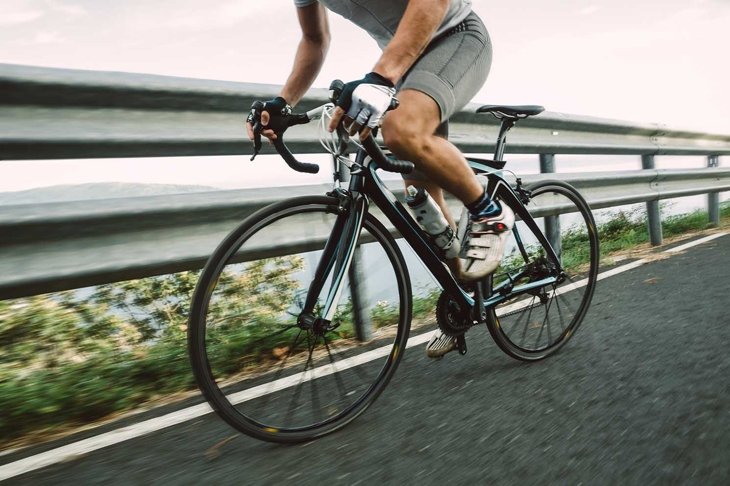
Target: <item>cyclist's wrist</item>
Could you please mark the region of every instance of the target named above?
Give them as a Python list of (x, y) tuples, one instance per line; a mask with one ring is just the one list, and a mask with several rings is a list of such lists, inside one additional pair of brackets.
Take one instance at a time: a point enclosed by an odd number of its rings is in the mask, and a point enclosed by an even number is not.
[(396, 85), (400, 80), (404, 73), (401, 67), (397, 65), (392, 65), (392, 63), (387, 63), (382, 61), (377, 63), (376, 63), (372, 70), (372, 72), (376, 73), (394, 85)]
[(364, 79), (370, 82), (374, 81), (379, 84), (386, 86), (390, 88), (395, 88), (395, 82), (391, 79), (376, 71), (372, 71), (366, 75)]
[(291, 114), (292, 109), (291, 107), (285, 98), (281, 96), (278, 96), (266, 102), (265, 101), (263, 109), (273, 116), (283, 116)]

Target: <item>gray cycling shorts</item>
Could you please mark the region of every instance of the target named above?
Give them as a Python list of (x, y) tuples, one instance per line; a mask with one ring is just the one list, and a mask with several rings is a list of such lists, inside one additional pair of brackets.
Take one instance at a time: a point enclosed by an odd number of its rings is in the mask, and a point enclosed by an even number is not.
[[(473, 11), (458, 25), (433, 40), (421, 56), (406, 74), (397, 89), (413, 89), (423, 92), (435, 100), (440, 109), (442, 124), (437, 128), (436, 135), (448, 138), (448, 119), (456, 112), (470, 102), (484, 83), (490, 70), (492, 58), (492, 47), (488, 32), (480, 18)], [(403, 177), (409, 179), (427, 179), (422, 173), (415, 171)]]

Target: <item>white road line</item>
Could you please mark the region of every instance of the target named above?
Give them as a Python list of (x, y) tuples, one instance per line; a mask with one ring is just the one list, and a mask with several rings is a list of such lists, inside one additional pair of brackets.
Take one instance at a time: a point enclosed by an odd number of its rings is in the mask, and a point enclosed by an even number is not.
[(683, 245), (672, 248), (665, 251), (667, 253), (673, 253), (680, 252), (692, 247), (715, 239), (725, 235), (730, 234), (727, 232), (719, 232), (688, 243)]
[[(12, 478), (57, 463), (182, 423), (189, 421), (212, 412), (211, 406), (204, 403), (128, 426), (60, 447), (23, 459), (0, 466), (0, 481)], [(335, 368), (332, 364), (314, 372), (300, 373), (277, 380), (272, 383), (236, 393), (231, 396), (233, 403), (239, 403), (290, 387), (298, 383), (325, 376), (375, 360), (388, 354), (390, 347), (385, 346), (339, 362)], [(599, 274), (599, 280), (613, 276), (649, 263), (650, 259), (642, 259)], [(676, 253), (726, 235), (729, 232), (720, 232), (665, 251), (665, 253)], [(431, 331), (409, 338), (406, 348), (423, 344), (430, 339), (435, 331)], [(587, 282), (583, 280), (561, 289), (561, 293), (584, 286)], [(509, 311), (525, 305), (524, 301), (511, 305)]]
[[(105, 433), (4, 465), (0, 467), (0, 481), (4, 480), (113, 445), (200, 417), (214, 411), (208, 404), (204, 403)], [(338, 362), (336, 366), (328, 365), (315, 372), (303, 372), (243, 391), (230, 396), (232, 402), (236, 404), (287, 388), (304, 382), (363, 364), (385, 356), (391, 351), (388, 345)], [(405, 347), (409, 348), (427, 342), (435, 331), (431, 331), (410, 338)]]
[(0, 467), (0, 481), (4, 480), (60, 462), (97, 450), (156, 431), (191, 420), (212, 411), (209, 404), (205, 403), (115, 430), (54, 449), (4, 465)]

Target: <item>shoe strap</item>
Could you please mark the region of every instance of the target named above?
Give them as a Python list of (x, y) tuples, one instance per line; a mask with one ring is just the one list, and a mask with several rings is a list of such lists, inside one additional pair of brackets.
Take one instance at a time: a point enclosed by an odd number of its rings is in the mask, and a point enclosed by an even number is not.
[(490, 234), (496, 234), (505, 233), (511, 229), (504, 223), (500, 221), (495, 222), (477, 222), (479, 229), (473, 229), (469, 232), (473, 235)]

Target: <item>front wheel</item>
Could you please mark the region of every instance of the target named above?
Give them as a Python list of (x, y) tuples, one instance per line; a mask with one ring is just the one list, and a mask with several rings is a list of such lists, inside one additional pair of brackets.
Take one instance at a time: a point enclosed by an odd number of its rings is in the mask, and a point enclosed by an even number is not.
[[(205, 266), (193, 296), (188, 333), (189, 351), (196, 380), (206, 399), (227, 423), (250, 436), (273, 442), (299, 442), (313, 439), (343, 427), (363, 412), (384, 389), (396, 369), (405, 348), (411, 316), (411, 285), (403, 257), (389, 231), (375, 218), (366, 213), (360, 233), (352, 247), (342, 233), (351, 219), (343, 215), (336, 198), (312, 196), (289, 200), (266, 207), (247, 219), (223, 241)], [(333, 276), (343, 264), (348, 266), (340, 292), (331, 292)], [(322, 320), (322, 310), (334, 300), (332, 319)], [(302, 319), (302, 308), (314, 301), (313, 312)], [(343, 247), (356, 248), (354, 257), (341, 257), (352, 254)], [(308, 298), (309, 287), (322, 289)], [(322, 258), (326, 247), (330, 256)]]
[[(492, 336), (500, 348), (514, 358), (529, 361), (545, 358), (559, 349), (573, 336), (588, 310), (596, 285), (599, 261), (599, 242), (593, 215), (588, 205), (575, 188), (561, 181), (541, 181), (527, 188), (531, 193), (531, 198), (526, 207), (552, 245), (561, 262), (562, 273), (557, 282), (534, 290), (503, 302), (488, 312), (487, 325)], [(505, 256), (497, 273), (488, 279), (492, 289), (504, 287), (506, 281), (515, 287), (543, 279), (553, 273), (554, 266), (533, 234), (522, 221), (518, 221), (508, 243)]]

